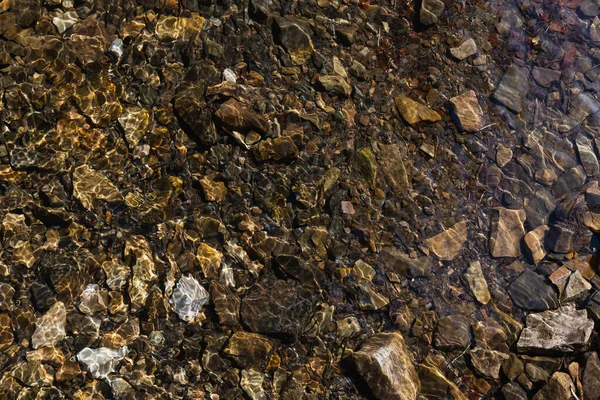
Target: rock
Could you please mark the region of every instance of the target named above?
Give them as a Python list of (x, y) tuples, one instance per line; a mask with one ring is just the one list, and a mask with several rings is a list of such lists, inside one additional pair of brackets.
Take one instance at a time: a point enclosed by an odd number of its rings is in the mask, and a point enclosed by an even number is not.
[(351, 95), (352, 91), (352, 88), (346, 81), (343, 77), (336, 75), (325, 75), (319, 77), (319, 82), (322, 87), (327, 91), (333, 94), (347, 97)]
[(206, 201), (222, 202), (225, 198), (227, 191), (226, 187), (224, 183), (219, 181), (215, 181), (208, 176), (204, 176), (200, 181)]
[(565, 254), (580, 250), (582, 248), (588, 245), (592, 237), (592, 233), (585, 227), (568, 226), (563, 224), (556, 224), (551, 225), (546, 235), (545, 245), (551, 252)]
[(509, 358), (503, 361), (502, 366), (502, 371), (504, 374), (511, 382), (518, 378), (520, 375), (524, 373), (524, 366), (522, 362), (515, 353), (510, 353)]
[(486, 349), (496, 350), (507, 341), (507, 336), (502, 326), (498, 323), (491, 319), (475, 322), (472, 326), (473, 333), (478, 347)]
[(491, 234), (489, 240), (490, 250), (493, 257), (519, 257), (521, 253), (520, 243), (525, 233), (523, 224), (526, 218), (526, 214), (524, 210), (514, 210), (503, 208), (497, 208), (493, 210)]
[(202, 270), (204, 277), (208, 280), (213, 280), (218, 278), (221, 271), (223, 255), (220, 251), (214, 248), (206, 243), (200, 243), (197, 250), (196, 258)]
[(135, 398), (135, 389), (124, 379), (119, 377), (111, 378), (108, 379), (113, 395), (115, 399), (126, 399)]
[(359, 350), (354, 353), (352, 357), (357, 371), (368, 384), (374, 396), (382, 400), (415, 400), (420, 390), (420, 383), (415, 369), (412, 363), (402, 335), (398, 333), (379, 333), (366, 340)]
[(365, 147), (356, 152), (356, 161), (357, 167), (359, 171), (364, 177), (367, 182), (374, 187), (377, 175), (378, 168), (379, 168), (373, 153), (369, 147)]
[(301, 65), (310, 59), (314, 50), (313, 44), (310, 35), (310, 27), (305, 23), (297, 19), (276, 17), (273, 24), (273, 31), (275, 40), (285, 48), (290, 55), (292, 62), (297, 65)]
[(57, 16), (52, 19), (52, 22), (56, 27), (59, 33), (61, 34), (74, 25), (79, 22), (79, 17), (76, 11), (68, 11)]
[(360, 281), (357, 286), (356, 284), (357, 300), (360, 310), (365, 310), (372, 311), (381, 309), (389, 304), (389, 299), (381, 293), (381, 289), (379, 289), (370, 282), (366, 281)]
[(496, 162), (499, 167), (502, 168), (512, 160), (513, 154), (512, 150), (509, 148), (500, 143), (499, 143), (496, 148)]
[(117, 363), (121, 360), (128, 354), (128, 349), (126, 345), (116, 350), (103, 347), (92, 349), (88, 347), (81, 350), (77, 355), (77, 360), (82, 364), (83, 364), (94, 379), (105, 378), (111, 373), (113, 373)]
[(442, 260), (451, 260), (459, 253), (467, 239), (467, 226), (465, 221), (460, 221), (440, 234), (424, 240), (423, 244), (433, 252), (436, 256)]
[(532, 76), (537, 83), (541, 86), (545, 87), (549, 87), (555, 82), (559, 82), (561, 75), (561, 71), (538, 67), (537, 66), (532, 69)]
[(543, 168), (541, 169), (536, 171), (534, 176), (535, 176), (536, 181), (537, 181), (542, 184), (549, 186), (551, 186), (555, 183), (558, 178), (554, 170), (549, 168)]
[(264, 391), (263, 386), (264, 376), (261, 372), (251, 369), (247, 369), (242, 371), (240, 385), (246, 394), (253, 400), (264, 400), (267, 398)]
[(600, 42), (600, 20), (597, 15), (590, 26), (589, 30), (589, 34), (592, 41), (596, 43)]
[(124, 110), (123, 114), (118, 119), (118, 121), (125, 133), (125, 137), (130, 149), (132, 149), (136, 147), (144, 136), (149, 133), (150, 123), (150, 114), (146, 109), (139, 107), (132, 107)]
[(189, 275), (180, 278), (169, 302), (174, 312), (178, 314), (179, 318), (187, 322), (192, 321), (201, 310), (204, 305), (208, 303), (209, 297), (208, 293), (199, 283), (196, 279)]
[(251, 0), (249, 3), (249, 10), (250, 16), (254, 19), (258, 21), (262, 21), (266, 20), (269, 14), (270, 7), (269, 6), (269, 0)]
[(526, 249), (527, 250), (526, 254), (531, 261), (535, 264), (539, 263), (546, 255), (545, 247), (544, 246), (546, 233), (550, 228), (546, 225), (542, 225), (529, 232), (524, 236), (524, 241)]
[(399, 96), (395, 98), (395, 103), (402, 117), (411, 125), (415, 124), (421, 121), (434, 122), (441, 120), (441, 116), (435, 111), (422, 104), (404, 96)]
[(541, 311), (558, 308), (559, 304), (557, 294), (546, 282), (541, 276), (534, 272), (526, 269), (517, 279), (511, 283), (507, 290), (515, 304), (521, 309), (531, 311)]
[(481, 263), (478, 261), (472, 261), (463, 276), (467, 283), (471, 292), (476, 299), (482, 304), (487, 304), (491, 298), (486, 281), (481, 268)]
[(265, 134), (269, 128), (269, 122), (250, 108), (244, 105), (233, 98), (230, 98), (218, 108), (214, 115), (224, 124), (234, 130), (247, 130), (254, 129)]
[(572, 272), (565, 266), (562, 266), (556, 270), (548, 277), (551, 282), (557, 287), (559, 294), (562, 297), (565, 288), (570, 276)]
[(81, 203), (85, 208), (91, 211), (94, 209), (94, 205), (98, 204), (98, 200), (109, 202), (123, 201), (123, 198), (117, 187), (104, 175), (91, 169), (86, 165), (82, 165), (74, 169), (73, 176), (73, 194)]
[(450, 53), (456, 58), (460, 60), (464, 60), (466, 58), (476, 54), (478, 50), (475, 41), (471, 38), (469, 38), (460, 45), (460, 46), (450, 49)]
[(108, 291), (104, 289), (100, 289), (99, 285), (95, 284), (89, 284), (86, 288), (82, 293), (80, 299), (79, 309), (83, 314), (91, 315), (95, 313), (104, 311), (108, 308), (109, 302), (109, 295)]
[(425, 25), (432, 25), (438, 22), (438, 19), (441, 15), (444, 9), (444, 3), (440, 0), (424, 0), (421, 5), (420, 16), (420, 22)]
[(533, 363), (527, 363), (525, 367), (525, 372), (530, 380), (535, 383), (546, 382), (550, 377), (549, 373), (542, 368), (537, 365)]
[(527, 393), (517, 384), (512, 383), (508, 383), (503, 386), (501, 390), (505, 400), (527, 400), (528, 398)]
[(545, 400), (568, 399), (572, 399), (572, 389), (574, 386), (572, 381), (568, 374), (560, 372), (555, 372), (550, 380), (540, 391), (533, 396), (533, 400)]
[(8, 349), (13, 343), (14, 337), (12, 330), (12, 323), (11, 319), (9, 315), (4, 313), (0, 315), (0, 351), (4, 351)]
[(582, 166), (577, 166), (567, 170), (562, 174), (560, 176), (554, 184), (552, 190), (553, 196), (559, 197), (578, 189), (585, 183), (586, 179), (586, 174)]
[(455, 97), (449, 100), (453, 106), (453, 115), (460, 129), (464, 131), (475, 132), (481, 130), (484, 126), (484, 116), (475, 93), (472, 89), (459, 96)]
[(584, 299), (592, 288), (592, 285), (586, 280), (582, 276), (579, 271), (574, 271), (570, 276), (567, 283), (563, 295), (562, 293), (561, 302), (566, 302)]
[(582, 381), (584, 398), (587, 400), (600, 400), (600, 361), (596, 352), (589, 352), (585, 354), (585, 368), (583, 372)]
[(469, 353), (471, 362), (477, 373), (489, 378), (498, 379), (502, 361), (509, 359), (509, 355), (493, 350), (487, 350), (480, 348), (473, 348)]
[(467, 398), (457, 386), (442, 373), (440, 366), (445, 369), (446, 359), (441, 355), (429, 355), (418, 368), (419, 372), (419, 376), (422, 386), (421, 386), (423, 397), (430, 399), (442, 399), (463, 400), (467, 400)]
[(586, 310), (577, 310), (574, 304), (568, 304), (556, 310), (550, 310), (535, 314), (528, 314), (526, 321), (526, 327), (522, 332), (518, 341), (517, 347), (520, 352), (533, 352), (537, 353), (548, 352), (570, 352), (578, 350), (587, 344), (591, 335), (593, 329), (594, 323), (588, 316)]
[(468, 320), (465, 316), (459, 315), (451, 315), (453, 316), (442, 317), (438, 322), (435, 333), (433, 343), (436, 348), (442, 350), (463, 350), (469, 346), (471, 341), (470, 325)]
[(579, 9), (583, 14), (584, 15), (588, 17), (594, 17), (598, 16), (599, 13), (600, 15), (600, 8), (596, 1), (594, 0), (584, 0)]
[(261, 141), (254, 149), (254, 156), (259, 161), (265, 161), (271, 159), (278, 161), (281, 160), (294, 158), (298, 156), (298, 149), (292, 138), (287, 136), (285, 137), (280, 137)]
[(264, 369), (269, 360), (269, 357), (273, 349), (273, 342), (268, 338), (260, 334), (244, 332), (235, 332), (231, 337), (227, 345), (224, 350), (225, 354), (234, 360), (239, 367), (244, 369), (249, 368), (256, 368), (260, 370)]
[(312, 307), (312, 298), (310, 293), (295, 281), (278, 280), (270, 278), (255, 283), (247, 292), (242, 300), (241, 313), (242, 321), (254, 332), (269, 334), (281, 334), (295, 336), (302, 330), (308, 321)]
[(176, 41), (187, 42), (201, 33), (204, 26), (205, 19), (196, 13), (191, 18), (177, 17), (163, 14), (158, 17), (155, 28), (155, 34), (158, 39), (163, 42), (171, 42)]
[(42, 346), (52, 347), (56, 345), (66, 337), (66, 332), (65, 328), (66, 324), (66, 310), (65, 305), (61, 302), (56, 302), (44, 315), (36, 321), (36, 329), (31, 338), (31, 343), (33, 348), (36, 349)]
[(588, 177), (592, 177), (600, 175), (600, 165), (597, 158), (593, 148), (591, 141), (587, 137), (582, 134), (579, 134), (576, 139), (576, 145), (579, 157), (582, 164), (585, 172)]
[(128, 238), (125, 247), (125, 259), (128, 264), (132, 264), (131, 269), (132, 272), (129, 284), (129, 295), (131, 303), (132, 312), (136, 312), (144, 307), (148, 299), (150, 288), (153, 282), (157, 279), (156, 266), (154, 262), (152, 253), (149, 244), (143, 236), (135, 235)]
[(211, 282), (210, 291), (210, 296), (216, 312), (219, 318), (219, 323), (223, 325), (232, 326), (239, 324), (239, 316), (241, 301), (238, 295), (225, 285), (215, 280)]
[(499, 102), (514, 112), (519, 113), (522, 111), (522, 101), (528, 91), (528, 72), (526, 68), (519, 67), (515, 65), (511, 65), (505, 73), (493, 94), (492, 98)]

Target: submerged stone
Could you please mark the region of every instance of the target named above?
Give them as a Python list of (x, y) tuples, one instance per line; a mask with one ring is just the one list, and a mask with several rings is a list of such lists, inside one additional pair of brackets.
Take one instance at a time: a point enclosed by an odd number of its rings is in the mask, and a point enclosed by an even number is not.
[(31, 338), (32, 347), (36, 349), (42, 346), (46, 346), (53, 347), (66, 337), (66, 332), (65, 328), (66, 324), (66, 310), (65, 305), (61, 302), (56, 302), (41, 318), (36, 321), (36, 329)]
[(202, 309), (203, 306), (208, 302), (209, 296), (208, 292), (202, 287), (196, 279), (189, 275), (180, 278), (169, 302), (174, 312), (178, 314), (179, 318), (187, 322), (192, 321)]
[(109, 374), (113, 373), (116, 366), (127, 354), (129, 350), (126, 345), (116, 350), (103, 347), (92, 349), (88, 347), (81, 350), (77, 355), (77, 360), (84, 365), (93, 378), (97, 379), (102, 378), (106, 378)]
[(430, 249), (437, 257), (443, 260), (451, 260), (459, 253), (467, 239), (467, 226), (465, 221), (461, 221), (443, 232), (433, 237), (429, 238), (424, 241), (424, 245)]

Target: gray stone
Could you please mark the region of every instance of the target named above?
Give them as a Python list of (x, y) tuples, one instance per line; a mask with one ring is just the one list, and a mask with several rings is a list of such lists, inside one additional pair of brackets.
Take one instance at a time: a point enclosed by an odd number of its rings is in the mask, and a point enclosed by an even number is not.
[(528, 400), (527, 393), (517, 384), (513, 383), (509, 383), (504, 385), (501, 390), (505, 400)]
[(584, 0), (580, 7), (580, 10), (585, 16), (590, 17), (596, 17), (600, 13), (600, 9), (597, 0)]
[(469, 38), (460, 45), (460, 46), (450, 49), (450, 53), (455, 57), (460, 60), (464, 60), (466, 58), (476, 54), (478, 50), (475, 41), (471, 38)]
[(440, 0), (423, 0), (421, 7), (420, 14), (420, 22), (425, 25), (432, 25), (438, 22), (438, 19), (442, 13), (444, 8), (444, 3)]
[(515, 304), (521, 309), (531, 311), (541, 311), (558, 308), (559, 304), (557, 294), (549, 284), (541, 276), (534, 272), (526, 269), (517, 279), (511, 283), (507, 290)]
[(561, 298), (561, 301), (566, 302), (580, 300), (586, 297), (589, 292), (592, 288), (592, 285), (586, 280), (583, 277), (579, 271), (574, 271), (570, 276), (567, 284)]
[(128, 354), (128, 349), (126, 345), (116, 350), (104, 347), (93, 349), (87, 347), (81, 350), (77, 355), (77, 359), (80, 363), (84, 364), (86, 368), (90, 373), (92, 377), (96, 379), (101, 378), (106, 378), (110, 373), (114, 372), (114, 369), (119, 361), (123, 359)]
[(517, 344), (517, 349), (521, 352), (531, 352), (535, 353), (554, 352), (571, 352), (582, 348), (588, 343), (594, 326), (593, 320), (589, 318), (586, 310), (577, 310), (574, 304), (568, 304), (556, 310), (550, 310), (539, 313), (533, 313), (528, 315), (526, 321), (526, 328), (522, 331)]
[(382, 400), (415, 400), (420, 390), (420, 382), (416, 371), (412, 363), (402, 335), (398, 333), (379, 333), (366, 340), (362, 347), (352, 355), (357, 371), (366, 381), (375, 397)]
[(482, 304), (486, 304), (490, 301), (491, 297), (489, 292), (487, 283), (483, 274), (481, 267), (481, 263), (478, 261), (472, 261), (463, 276), (467, 282), (470, 290), (474, 297)]
[(183, 320), (187, 322), (193, 320), (200, 311), (204, 305), (208, 302), (209, 296), (208, 292), (202, 287), (196, 279), (189, 275), (181, 278), (178, 283), (170, 299), (170, 304), (174, 311)]
[(585, 364), (585, 368), (583, 372), (582, 381), (584, 398), (587, 400), (600, 400), (600, 361), (597, 352), (588, 352), (585, 356), (586, 361)]
[(66, 337), (66, 332), (65, 328), (66, 322), (66, 310), (65, 305), (61, 302), (57, 302), (39, 319), (36, 322), (36, 329), (31, 338), (31, 343), (33, 348), (36, 349), (43, 346), (53, 347)]
[(532, 71), (532, 76), (536, 82), (540, 85), (544, 87), (548, 87), (552, 85), (552, 83), (559, 81), (561, 76), (561, 71), (538, 67), (534, 67)]
[(589, 30), (590, 38), (595, 42), (600, 42), (600, 19), (596, 16), (590, 26)]
[(492, 96), (495, 100), (499, 102), (514, 112), (519, 113), (522, 111), (522, 101), (528, 91), (528, 69), (514, 65), (511, 65), (502, 78), (498, 86)]

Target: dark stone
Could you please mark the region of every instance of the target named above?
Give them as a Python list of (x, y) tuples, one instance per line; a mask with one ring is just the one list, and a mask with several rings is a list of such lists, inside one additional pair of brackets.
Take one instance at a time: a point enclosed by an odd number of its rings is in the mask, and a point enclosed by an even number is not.
[(550, 226), (545, 239), (546, 247), (552, 252), (564, 254), (580, 250), (588, 245), (592, 238), (592, 232), (590, 231), (584, 226), (579, 227), (575, 226), (567, 226), (563, 224), (555, 224)]
[(580, 188), (584, 184), (586, 180), (586, 174), (582, 166), (576, 166), (564, 172), (557, 180), (554, 184), (552, 188), (552, 192), (555, 197), (560, 197), (575, 190)]
[(506, 71), (492, 96), (494, 99), (516, 113), (520, 113), (522, 110), (522, 103), (528, 91), (528, 69), (515, 65), (511, 65), (507, 71)]
[(220, 324), (231, 326), (237, 325), (239, 322), (239, 313), (241, 301), (238, 295), (225, 285), (215, 280), (212, 280), (210, 288), (210, 297), (215, 307), (215, 310), (218, 316)]
[(588, 352), (585, 356), (586, 361), (585, 364), (585, 368), (583, 372), (582, 381), (584, 398), (587, 400), (600, 400), (600, 361), (597, 352)]
[(283, 46), (287, 50), (290, 55), (292, 62), (297, 65), (303, 64), (310, 59), (314, 50), (313, 44), (310, 35), (311, 30), (309, 25), (304, 22), (297, 19), (276, 17), (273, 24), (273, 32), (275, 41)]
[(225, 354), (234, 360), (239, 367), (244, 369), (251, 368), (257, 368), (261, 370), (266, 366), (273, 348), (273, 342), (268, 338), (260, 334), (244, 332), (237, 332), (233, 334), (224, 350)]
[(541, 311), (558, 308), (559, 304), (557, 294), (552, 287), (538, 274), (530, 270), (526, 270), (514, 281), (510, 285), (507, 290), (515, 304), (521, 309), (531, 311)]
[(269, 12), (269, 0), (251, 0), (249, 3), (249, 10), (250, 16), (254, 19), (258, 21), (263, 21), (267, 19)]
[(440, 319), (437, 325), (434, 338), (434, 345), (437, 349), (444, 350), (453, 350), (458, 349), (462, 350), (469, 346), (471, 342), (470, 324), (467, 318), (461, 315), (452, 315)]
[(505, 400), (527, 400), (528, 398), (527, 394), (518, 384), (512, 383), (508, 383), (503, 386), (501, 390)]
[(340, 41), (343, 44), (347, 46), (351, 46), (356, 40), (357, 35), (359, 30), (358, 26), (353, 24), (351, 25), (343, 25), (341, 24), (336, 26), (335, 30), (336, 36)]

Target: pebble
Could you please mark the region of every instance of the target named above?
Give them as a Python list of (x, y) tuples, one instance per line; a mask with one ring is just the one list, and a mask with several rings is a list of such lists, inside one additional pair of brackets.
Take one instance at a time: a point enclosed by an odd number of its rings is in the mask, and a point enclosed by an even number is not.
[(463, 42), (460, 46), (450, 49), (450, 53), (459, 60), (463, 60), (467, 58), (476, 54), (478, 50), (474, 39), (470, 38)]

